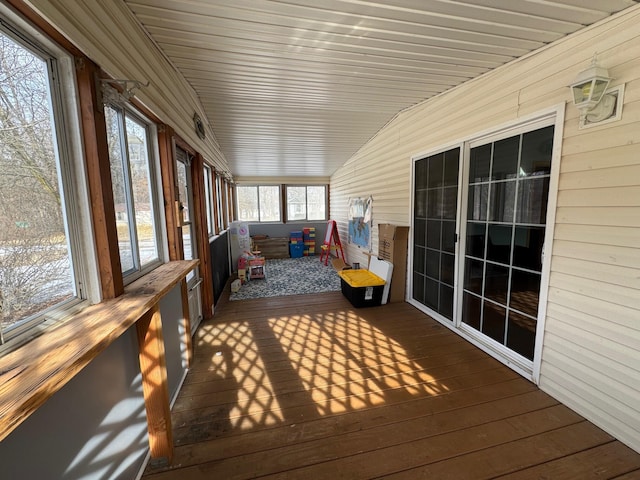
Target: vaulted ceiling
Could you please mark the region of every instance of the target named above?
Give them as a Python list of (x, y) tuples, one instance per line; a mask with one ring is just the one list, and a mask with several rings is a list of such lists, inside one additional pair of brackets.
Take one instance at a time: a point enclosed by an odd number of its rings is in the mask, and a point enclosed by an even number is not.
[(289, 0), (124, 0), (152, 38), (197, 92), (234, 176), (330, 176), (398, 112), (515, 59), (636, 3), (632, 0)]

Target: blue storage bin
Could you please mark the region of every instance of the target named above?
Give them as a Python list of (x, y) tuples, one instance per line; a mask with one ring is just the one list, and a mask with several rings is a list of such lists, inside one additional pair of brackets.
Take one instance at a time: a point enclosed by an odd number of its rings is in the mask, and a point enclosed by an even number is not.
[(303, 243), (299, 243), (295, 244), (291, 243), (293, 244), (289, 244), (289, 246), (290, 254), (291, 258), (299, 258), (303, 256), (304, 250), (304, 245)]

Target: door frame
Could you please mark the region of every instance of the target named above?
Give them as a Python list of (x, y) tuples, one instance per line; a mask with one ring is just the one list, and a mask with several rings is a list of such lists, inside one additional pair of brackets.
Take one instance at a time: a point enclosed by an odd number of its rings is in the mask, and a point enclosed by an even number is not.
[[(412, 299), (414, 248), (413, 233), (409, 239), (409, 267), (407, 273), (408, 288), (406, 301), (444, 325), (479, 348), (533, 382), (539, 385), (546, 317), (550, 286), (551, 266), (555, 228), (563, 133), (566, 103), (560, 103), (551, 107), (469, 135), (452, 142), (419, 153), (411, 157), (410, 178), (410, 207), (409, 216), (411, 224), (411, 231), (415, 232), (414, 217), (415, 161), (458, 147), (461, 149), (460, 156), (458, 187), (458, 209), (456, 220), (455, 276), (454, 280), (455, 298), (453, 311), (454, 321), (452, 322), (420, 303)], [(468, 177), (470, 144), (498, 137), (507, 138), (510, 132), (522, 131), (530, 126), (533, 131), (542, 121), (554, 126), (554, 131), (545, 232), (544, 251), (539, 299), (540, 308), (538, 314), (533, 362), (529, 361), (504, 346), (482, 341), (462, 326), (460, 312), (464, 263), (460, 253), (465, 243), (464, 238), (466, 222), (463, 217), (467, 210), (468, 192)]]
[[(198, 214), (196, 189), (197, 185), (194, 176), (193, 166), (197, 156), (193, 152), (174, 141), (174, 163), (177, 194), (178, 202), (180, 198), (178, 182), (178, 164), (182, 163), (185, 167), (187, 198), (189, 205), (189, 220), (190, 244), (191, 254), (193, 259), (200, 259), (201, 253), (199, 233), (199, 225), (202, 220)], [(190, 334), (192, 337), (204, 317), (202, 297), (203, 276), (201, 271), (202, 265), (202, 260), (200, 265), (193, 269), (194, 276), (186, 278), (187, 296), (189, 304), (190, 322), (191, 330)], [(179, 158), (177, 153), (179, 149), (184, 152), (186, 156), (184, 161)], [(181, 221), (179, 226), (181, 233), (181, 239), (184, 239), (183, 232), (183, 227), (185, 224)], [(184, 242), (182, 252), (184, 257)], [(198, 307), (195, 312), (193, 307)]]

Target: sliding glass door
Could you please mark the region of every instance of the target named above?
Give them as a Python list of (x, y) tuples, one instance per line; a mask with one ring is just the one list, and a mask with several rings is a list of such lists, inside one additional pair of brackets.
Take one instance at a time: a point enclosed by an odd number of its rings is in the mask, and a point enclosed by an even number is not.
[(412, 298), (450, 321), (454, 319), (454, 291), (456, 224), (460, 149), (456, 148), (441, 153), (417, 160), (414, 169), (414, 218), (413, 247), (413, 281)]
[(542, 261), (550, 177), (552, 145), (554, 126), (543, 128), (470, 148), (468, 183), (468, 204), (466, 216), (462, 316), (463, 323), (529, 360), (533, 360), (542, 270)]
[(545, 274), (543, 266), (554, 134), (554, 118), (544, 120), (478, 140), (462, 143), (460, 147), (413, 160), (413, 215), (411, 303), (463, 333), (496, 354), (515, 361), (526, 371), (532, 371), (535, 351), (541, 287)]

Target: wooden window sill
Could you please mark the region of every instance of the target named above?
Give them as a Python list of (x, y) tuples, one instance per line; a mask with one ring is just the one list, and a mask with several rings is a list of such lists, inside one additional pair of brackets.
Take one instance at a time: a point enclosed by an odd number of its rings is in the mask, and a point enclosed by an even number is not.
[[(23, 347), (0, 358), (0, 441), (8, 435), (114, 341), (128, 329), (142, 319), (137, 325), (140, 349), (148, 348), (144, 338), (148, 328), (159, 328), (158, 301), (180, 282), (186, 293), (185, 276), (198, 265), (199, 260), (167, 262), (126, 287), (123, 295), (86, 308), (59, 326), (31, 341)], [(164, 348), (160, 345), (162, 359), (160, 371), (164, 369)], [(149, 417), (149, 402), (145, 394), (145, 400)], [(163, 451), (164, 456), (172, 457), (170, 452)], [(156, 456), (152, 444), (152, 456)], [(153, 435), (150, 430), (150, 444)], [(183, 301), (187, 298), (183, 292)]]

